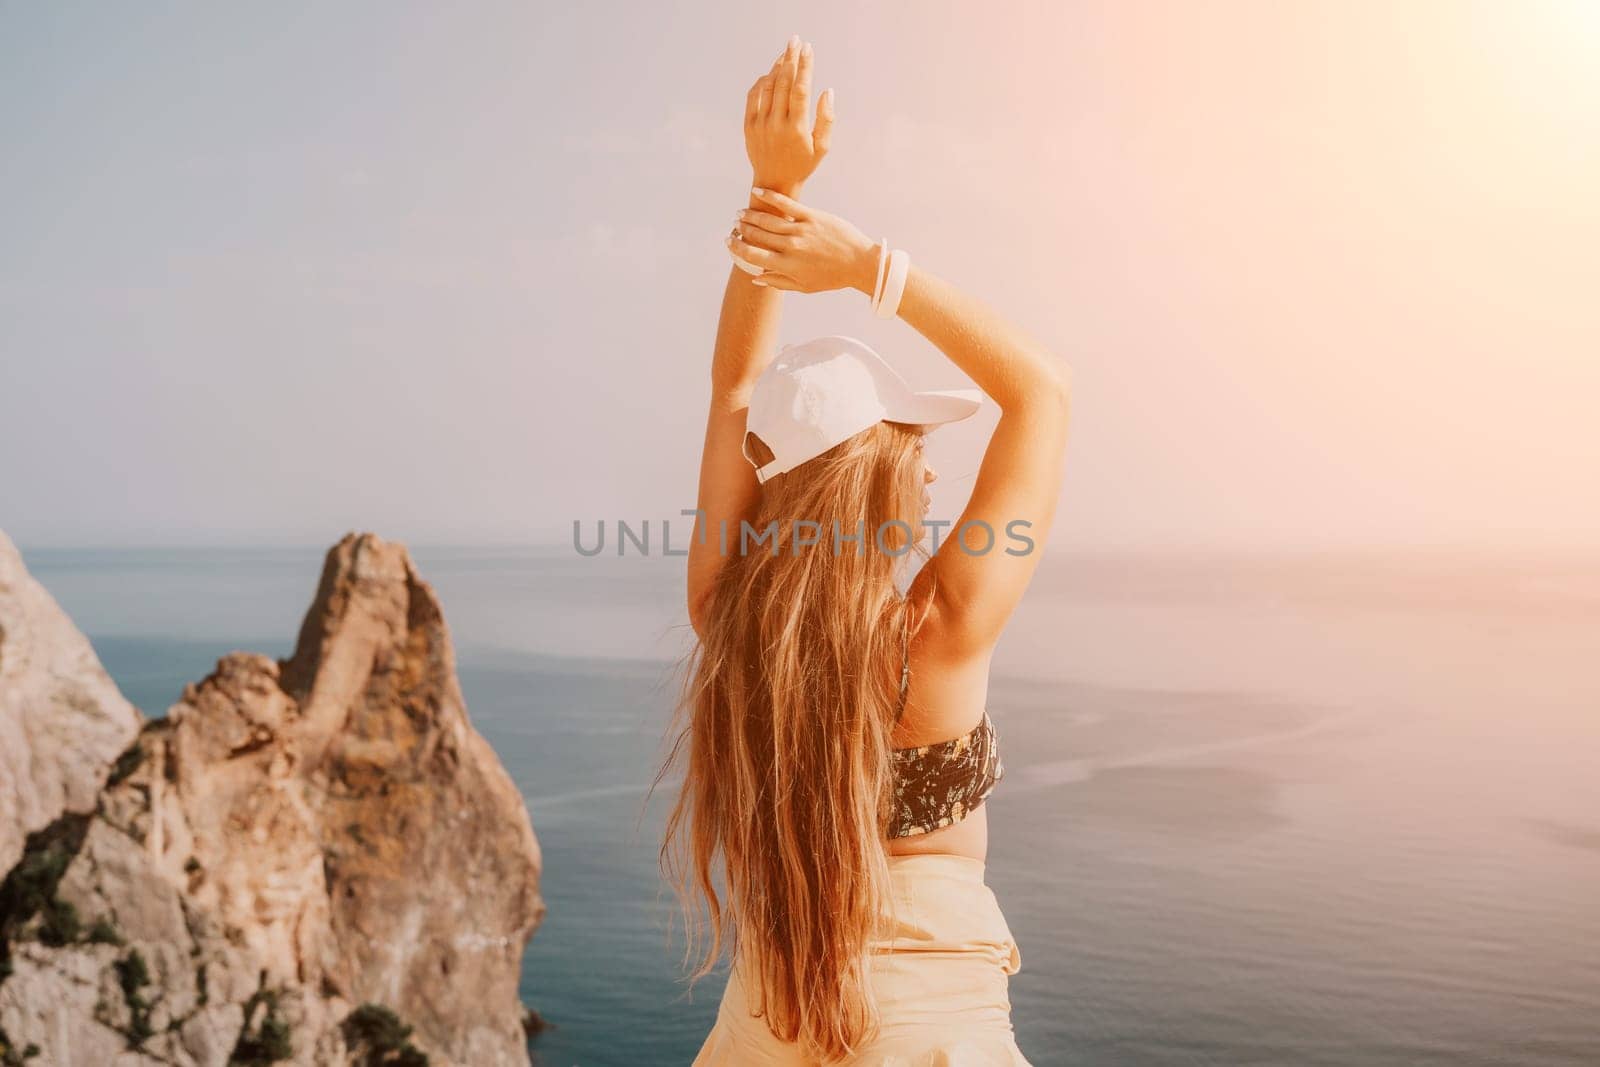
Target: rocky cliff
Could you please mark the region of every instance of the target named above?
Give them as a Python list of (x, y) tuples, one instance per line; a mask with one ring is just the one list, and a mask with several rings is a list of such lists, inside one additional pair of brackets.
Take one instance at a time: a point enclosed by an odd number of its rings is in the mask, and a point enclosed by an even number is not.
[(138, 732), (143, 718), (122, 696), (97, 659), (89, 643), (45, 589), (28, 574), (12, 541), (0, 530), (0, 872), (10, 870), (22, 853), (25, 835), (43, 828), (65, 812), (84, 814), (94, 810), (97, 794), (110, 766)]
[[(217, 1065), (236, 1063), (528, 1064), (517, 986), (523, 949), (542, 917), (538, 847), (523, 800), (493, 752), (468, 720), (439, 603), (402, 546), (351, 534), (332, 549), (291, 659), (232, 653), (114, 758), (79, 762), (111, 767), (97, 796), (54, 785), (64, 802), (33, 803), (29, 834), (0, 889), (0, 1028), (11, 1058), (36, 1045), (40, 1064)], [(40, 696), (51, 688), (37, 679), (11, 693), (8, 666), (0, 729), (16, 735), (9, 720), (48, 721), (85, 701)], [(8, 634), (34, 626), (35, 606), (0, 609)], [(127, 715), (109, 701), (98, 717), (120, 725)], [(0, 796), (29, 789), (2, 782)]]

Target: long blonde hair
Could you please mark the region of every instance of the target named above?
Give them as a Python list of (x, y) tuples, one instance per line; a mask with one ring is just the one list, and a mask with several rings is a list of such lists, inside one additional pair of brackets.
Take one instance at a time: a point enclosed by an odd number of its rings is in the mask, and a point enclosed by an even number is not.
[[(868, 985), (867, 946), (892, 908), (884, 843), (893, 792), (891, 753), (909, 605), (895, 586), (896, 568), (910, 551), (925, 555), (919, 532), (922, 493), (921, 428), (883, 421), (763, 486), (753, 527), (759, 532), (776, 523), (776, 538), (742, 552), (735, 530), (711, 592), (703, 637), (687, 656), (678, 715), (687, 717), (656, 782), (687, 752), (687, 767), (659, 858), (682, 903), (688, 939), (685, 963), (702, 949), (689, 983), (711, 972), (726, 941), (769, 1029), (816, 1060), (849, 1057), (878, 1031), (879, 1016)], [(753, 434), (750, 447), (762, 463), (771, 455)], [(716, 874), (725, 881), (725, 899), (717, 893)]]

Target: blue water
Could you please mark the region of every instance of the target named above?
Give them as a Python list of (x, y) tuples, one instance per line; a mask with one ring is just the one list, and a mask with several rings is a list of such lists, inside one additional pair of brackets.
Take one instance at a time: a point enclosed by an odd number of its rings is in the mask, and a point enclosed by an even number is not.
[[(1022, 947), (1023, 969), (1011, 982), (1018, 1042), (1035, 1064), (1596, 1065), (1600, 1055), (1600, 559), (1156, 556), (1048, 557), (996, 654), (989, 708), (1000, 730), (1009, 774), (991, 802), (990, 880)], [(543, 850), (547, 918), (526, 953), (522, 997), (557, 1025), (530, 1046), (544, 1067), (687, 1063), (712, 1021), (721, 979), (705, 979), (688, 999), (676, 968), (683, 944), (666, 936), (675, 901), (657, 877), (656, 848), (670, 789), (645, 802), (662, 751), (674, 682), (666, 666), (683, 645), (681, 559), (578, 559), (570, 552), (417, 548), (414, 555), (446, 605), (471, 715), (524, 791)], [(233, 647), (286, 656), (317, 581), (320, 550), (67, 551), (23, 548), (30, 567), (75, 618), (131, 701), (156, 715)]]

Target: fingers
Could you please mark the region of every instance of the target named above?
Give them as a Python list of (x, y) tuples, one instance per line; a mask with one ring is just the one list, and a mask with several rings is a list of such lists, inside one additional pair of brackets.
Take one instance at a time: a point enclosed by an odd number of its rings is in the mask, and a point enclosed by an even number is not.
[(764, 122), (773, 116), (775, 106), (780, 109), (784, 106), (776, 93), (777, 79), (787, 56), (787, 48), (776, 58), (764, 79), (764, 85), (760, 119)]
[(747, 129), (760, 122), (763, 96), (763, 91), (766, 84), (766, 79), (764, 75), (755, 80), (747, 93), (744, 123)]
[(804, 291), (795, 279), (776, 272), (768, 271), (755, 278), (750, 279), (753, 285), (761, 286), (790, 291)]
[(817, 117), (813, 133), (813, 148), (817, 155), (825, 155), (830, 148), (835, 117), (833, 88), (825, 89), (818, 103)]
[(725, 246), (736, 263), (748, 270), (756, 268), (753, 273), (773, 268), (779, 265), (779, 254), (771, 250), (762, 248), (749, 244), (730, 234), (725, 241)]
[(788, 117), (803, 128), (807, 117), (812, 83), (813, 50), (810, 42), (805, 42), (800, 48), (797, 59), (796, 75), (788, 97), (787, 108)]
[(790, 251), (794, 248), (796, 239), (792, 236), (770, 232), (740, 221), (735, 227), (736, 235), (747, 245), (776, 252)]
[(774, 235), (791, 235), (799, 233), (802, 228), (799, 223), (764, 211), (747, 210), (738, 213), (736, 222), (747, 224), (748, 228), (763, 230)]
[(757, 111), (756, 119), (759, 124), (765, 124), (771, 112), (774, 96), (775, 68), (760, 79), (760, 99)]
[(752, 195), (762, 202), (768, 204), (781, 212), (797, 220), (806, 220), (811, 218), (812, 214), (804, 205), (790, 197), (774, 191), (761, 188), (751, 188)]
[(747, 262), (734, 253), (738, 243), (731, 239), (735, 236), (731, 234), (725, 237), (725, 247), (736, 266), (746, 273), (757, 275), (763, 273), (763, 268)]
[(792, 35), (789, 40), (779, 66), (774, 87), (774, 98), (770, 111), (771, 117), (781, 119), (787, 116), (797, 72), (797, 61), (800, 48), (798, 35)]

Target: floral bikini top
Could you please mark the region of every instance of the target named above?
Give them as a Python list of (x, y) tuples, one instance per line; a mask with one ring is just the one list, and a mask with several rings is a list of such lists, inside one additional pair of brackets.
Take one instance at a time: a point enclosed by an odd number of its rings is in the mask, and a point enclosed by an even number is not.
[[(887, 833), (890, 838), (916, 836), (955, 824), (984, 802), (1004, 773), (994, 726), (986, 710), (982, 721), (969, 733), (952, 739), (918, 747), (892, 750), (892, 763), (895, 785), (894, 808)], [(896, 723), (903, 715), (909, 680), (909, 637), (907, 633)]]

